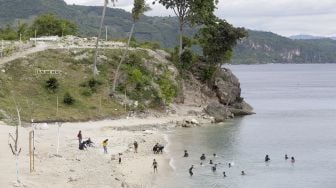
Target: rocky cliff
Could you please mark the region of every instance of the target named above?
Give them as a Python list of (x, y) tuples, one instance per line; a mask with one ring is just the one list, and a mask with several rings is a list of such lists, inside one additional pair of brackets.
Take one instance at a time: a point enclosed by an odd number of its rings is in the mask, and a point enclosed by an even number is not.
[(202, 107), (204, 112), (208, 115), (213, 117), (216, 122), (221, 122), (233, 117), (253, 114), (253, 109), (244, 99), (241, 95), (240, 83), (238, 79), (229, 69), (225, 68), (215, 72), (211, 80), (205, 82), (202, 78), (202, 75), (206, 69), (206, 63), (201, 63), (197, 66), (194, 66), (189, 75), (189, 79), (185, 81), (184, 103), (187, 105), (198, 105)]

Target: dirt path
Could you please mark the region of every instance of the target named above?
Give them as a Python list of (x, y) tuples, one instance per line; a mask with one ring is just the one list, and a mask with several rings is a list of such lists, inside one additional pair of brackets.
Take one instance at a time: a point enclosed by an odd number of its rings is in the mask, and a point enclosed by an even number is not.
[(24, 51), (14, 53), (10, 56), (2, 58), (0, 58), (0, 67), (7, 63), (16, 59), (24, 57), (30, 54), (31, 54), (46, 50), (50, 48), (52, 48), (52, 46), (42, 43), (37, 46)]

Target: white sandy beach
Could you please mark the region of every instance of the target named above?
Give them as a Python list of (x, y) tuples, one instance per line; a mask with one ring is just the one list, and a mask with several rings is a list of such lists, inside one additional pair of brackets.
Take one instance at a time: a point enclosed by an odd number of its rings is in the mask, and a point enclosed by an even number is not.
[[(169, 160), (166, 154), (153, 155), (152, 148), (156, 143), (162, 143), (166, 145), (163, 135), (155, 129), (145, 131), (144, 128), (150, 125), (155, 125), (166, 124), (177, 121), (182, 121), (187, 116), (172, 116), (157, 118), (151, 117), (143, 119), (135, 118), (78, 123), (63, 123), (60, 129), (60, 141), (59, 154), (61, 157), (56, 156), (58, 126), (55, 124), (50, 124), (47, 129), (35, 129), (35, 172), (29, 173), (29, 150), (28, 135), (32, 128), (25, 128), (21, 127), (19, 132), (20, 136), (19, 145), (22, 149), (19, 159), (19, 177), (22, 184), (16, 184), (16, 178), (15, 157), (12, 153), (8, 145), (8, 136), (9, 132), (14, 133), (16, 127), (5, 125), (0, 122), (0, 146), (1, 150), (0, 157), (0, 167), (1, 171), (0, 182), (0, 187), (30, 187), (34, 188), (73, 187), (159, 187), (155, 184), (162, 176), (166, 176), (173, 172), (169, 165)], [(88, 148), (88, 151), (82, 151), (78, 149), (77, 132), (82, 129), (83, 141), (89, 137), (95, 142), (96, 148)], [(101, 143), (105, 139), (109, 139), (109, 143), (108, 148), (109, 154), (103, 154)], [(152, 163), (154, 158), (158, 161), (159, 167), (159, 174), (153, 174)], [(139, 144), (139, 149), (138, 153), (133, 153), (133, 142), (136, 140)], [(121, 166), (117, 162), (119, 152), (123, 153)], [(116, 160), (111, 160), (111, 155), (115, 155)]]

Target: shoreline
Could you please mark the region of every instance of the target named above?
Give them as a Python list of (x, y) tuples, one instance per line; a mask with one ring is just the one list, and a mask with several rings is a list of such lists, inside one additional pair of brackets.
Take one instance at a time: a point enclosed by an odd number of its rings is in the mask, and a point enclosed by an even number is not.
[[(35, 135), (35, 172), (29, 174), (29, 167), (28, 134), (32, 127), (19, 127), (19, 145), (22, 149), (19, 159), (19, 174), (21, 183), (17, 185), (16, 180), (15, 159), (8, 146), (8, 141), (7, 137), (9, 132), (14, 132), (15, 127), (0, 122), (0, 147), (5, 151), (0, 154), (0, 160), (4, 162), (0, 166), (1, 169), (5, 169), (0, 180), (0, 184), (9, 187), (45, 187), (46, 184), (49, 187), (90, 187), (94, 185), (100, 187), (139, 187), (143, 186), (158, 187), (155, 180), (174, 174), (174, 169), (173, 162), (167, 150), (170, 143), (167, 134), (164, 134), (162, 130), (172, 128), (176, 128), (178, 124), (188, 119), (200, 119), (196, 116), (172, 115), (164, 117), (130, 118), (124, 119), (69, 123), (63, 123), (60, 129), (60, 144), (59, 153), (60, 157), (56, 157), (57, 137), (58, 126), (55, 124), (42, 125), (36, 126)], [(82, 130), (84, 140), (90, 137), (96, 145), (96, 148), (88, 148), (88, 151), (82, 151), (78, 149), (78, 141), (76, 137), (79, 130)], [(162, 143), (166, 146), (164, 154), (152, 154), (152, 148), (157, 143)], [(100, 142), (105, 138), (109, 138), (109, 156), (103, 154)], [(159, 174), (153, 174), (151, 165), (154, 158), (159, 162)], [(139, 152), (135, 154), (133, 148), (133, 143), (136, 139), (139, 144)], [(118, 153), (123, 153), (121, 165), (117, 164)], [(117, 160), (111, 160), (110, 154), (114, 155)]]

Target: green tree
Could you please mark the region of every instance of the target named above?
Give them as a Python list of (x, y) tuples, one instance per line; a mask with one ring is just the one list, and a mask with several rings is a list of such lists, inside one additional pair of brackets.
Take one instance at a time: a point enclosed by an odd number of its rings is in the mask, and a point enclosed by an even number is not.
[(57, 18), (55, 15), (51, 14), (44, 14), (37, 17), (30, 28), (32, 36), (36, 29), (36, 32), (37, 36), (47, 35), (48, 36), (54, 36), (52, 35), (62, 36), (63, 34), (67, 35), (71, 34), (75, 34), (77, 29), (76, 25), (71, 22), (67, 20)]
[(10, 25), (7, 25), (5, 29), (0, 29), (0, 39), (7, 40), (13, 40), (17, 39), (17, 35), (16, 31), (12, 28), (11, 29)]
[(186, 24), (189, 23), (193, 23), (191, 24), (198, 23), (203, 24), (207, 22), (213, 18), (213, 13), (216, 7), (215, 7), (218, 2), (218, 0), (154, 0), (153, 4), (155, 4), (157, 1), (168, 9), (172, 9), (177, 17), (178, 17), (179, 25), (179, 56), (180, 58), (183, 52), (183, 30)]
[(133, 34), (136, 22), (139, 20), (141, 15), (145, 12), (151, 9), (150, 8), (148, 5), (147, 6), (145, 0), (134, 0), (134, 5), (132, 11), (132, 18), (133, 22), (129, 36), (126, 48), (121, 58), (115, 73), (112, 89), (112, 93), (114, 93), (119, 75), (119, 70), (127, 55), (129, 48), (130, 44)]
[(97, 36), (95, 48), (94, 60), (93, 69), (93, 76), (97, 75), (98, 74), (97, 63), (98, 51), (99, 41), (101, 37), (102, 28), (104, 23), (105, 15), (107, 6), (109, 2), (110, 1), (115, 5), (115, 2), (117, 2), (117, 0), (109, 0), (104, 0), (104, 5), (102, 14), (100, 22), (99, 32)]
[(200, 29), (197, 35), (199, 41), (202, 48), (204, 57), (205, 57), (207, 62), (212, 66), (215, 66), (218, 70), (223, 63), (231, 58), (232, 50), (239, 40), (247, 36), (247, 31), (243, 28), (236, 28), (224, 20), (217, 18), (212, 22), (208, 22), (206, 26)]

